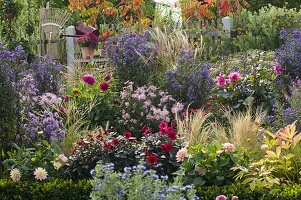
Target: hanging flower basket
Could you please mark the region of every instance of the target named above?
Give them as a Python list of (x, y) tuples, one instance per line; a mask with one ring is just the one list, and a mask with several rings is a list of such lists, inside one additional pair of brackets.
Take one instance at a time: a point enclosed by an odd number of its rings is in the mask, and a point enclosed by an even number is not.
[(93, 59), (95, 54), (95, 49), (88, 47), (81, 47), (81, 50), (83, 59)]
[(97, 48), (98, 44), (99, 43), (98, 38), (95, 34), (91, 33), (88, 33), (78, 38), (77, 41), (78, 44), (81, 48), (83, 59), (92, 59), (94, 57), (95, 53), (95, 49)]

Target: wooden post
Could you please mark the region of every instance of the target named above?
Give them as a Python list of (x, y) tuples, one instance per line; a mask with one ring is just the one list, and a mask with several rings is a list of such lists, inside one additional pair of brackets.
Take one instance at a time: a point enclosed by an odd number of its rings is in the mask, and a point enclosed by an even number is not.
[(227, 38), (231, 38), (231, 31), (233, 28), (233, 19), (231, 17), (227, 16), (223, 18), (222, 17), (223, 29)]
[[(75, 70), (73, 69), (74, 67), (75, 51), (75, 42), (73, 37), (67, 37), (66, 40), (66, 46), (67, 58), (67, 62), (68, 70)], [(75, 28), (74, 26), (70, 26), (66, 28), (66, 34), (69, 35), (75, 35)]]

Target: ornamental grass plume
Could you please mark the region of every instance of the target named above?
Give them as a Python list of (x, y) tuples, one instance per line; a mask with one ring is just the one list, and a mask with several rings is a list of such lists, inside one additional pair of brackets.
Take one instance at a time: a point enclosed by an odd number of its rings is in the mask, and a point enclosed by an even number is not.
[(266, 116), (266, 112), (262, 111), (262, 109), (257, 109), (255, 113), (253, 115), (250, 107), (244, 112), (235, 112), (232, 114), (228, 115), (228, 120), (230, 125), (229, 136), (229, 141), (233, 144), (238, 148), (244, 147), (250, 150), (255, 148), (255, 146), (259, 148), (258, 144), (259, 140), (258, 135), (257, 135), (260, 128), (263, 123)]
[(12, 169), (10, 172), (10, 176), (13, 182), (21, 181), (20, 180), (22, 175), (19, 169), (15, 168), (16, 169)]
[(46, 170), (43, 168), (40, 167), (36, 168), (33, 174), (34, 174), (36, 179), (41, 181), (47, 179), (48, 174)]
[[(171, 31), (167, 31), (166, 27), (160, 28), (161, 27), (156, 27), (150, 31), (150, 36), (151, 34), (152, 39), (157, 46), (157, 56), (161, 62), (162, 61), (163, 61), (169, 65), (166, 66), (175, 66), (177, 61), (178, 55), (179, 52), (184, 49), (190, 49), (192, 46), (189, 41), (189, 39), (186, 33), (179, 29), (176, 29)], [(194, 55), (195, 54), (196, 55), (202, 51), (199, 49), (195, 49)]]
[(205, 113), (204, 111), (200, 110), (198, 112), (192, 113), (189, 114), (187, 110), (186, 114), (184, 118), (182, 118), (177, 115), (176, 114), (177, 129), (177, 133), (179, 137), (180, 138), (184, 141), (188, 143), (188, 145), (192, 145), (203, 144), (209, 141), (215, 141), (218, 143), (222, 143), (226, 141), (227, 141), (226, 130), (219, 123), (215, 122), (210, 122), (208, 118), (212, 115), (209, 113)]

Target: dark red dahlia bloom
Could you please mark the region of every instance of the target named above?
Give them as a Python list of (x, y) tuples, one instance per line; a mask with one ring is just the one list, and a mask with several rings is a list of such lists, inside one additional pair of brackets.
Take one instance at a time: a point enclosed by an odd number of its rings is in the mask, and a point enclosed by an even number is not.
[(115, 146), (119, 145), (120, 143), (119, 139), (115, 138), (113, 138), (112, 141)]
[(157, 163), (157, 156), (153, 154), (152, 154), (148, 156), (148, 163), (152, 166)]
[(168, 138), (172, 140), (176, 140), (177, 136), (175, 131), (174, 130), (170, 130), (172, 131), (169, 131), (167, 135), (168, 135)]
[(93, 75), (89, 75), (87, 74), (82, 76), (82, 80), (86, 83), (90, 85), (94, 85), (95, 81), (95, 79)]
[(130, 139), (131, 135), (131, 132), (127, 131), (123, 133), (123, 135), (126, 139)]
[(104, 149), (107, 151), (109, 151), (113, 150), (113, 146), (114, 147), (110, 142), (105, 141), (103, 144), (104, 145)]
[(99, 86), (100, 90), (104, 91), (107, 91), (109, 88), (109, 84), (106, 82), (102, 82), (102, 84), (101, 82)]
[(161, 144), (161, 147), (162, 151), (168, 153), (168, 152), (172, 152), (173, 146), (171, 143), (164, 143), (166, 144)]

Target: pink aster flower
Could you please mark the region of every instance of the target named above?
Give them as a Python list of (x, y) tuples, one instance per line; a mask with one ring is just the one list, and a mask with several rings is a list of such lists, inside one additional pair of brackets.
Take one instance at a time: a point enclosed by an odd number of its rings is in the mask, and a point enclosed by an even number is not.
[(93, 75), (86, 74), (82, 76), (82, 78), (83, 82), (84, 82), (90, 85), (94, 85), (95, 81), (95, 79)]
[(217, 196), (215, 200), (227, 200), (227, 197), (224, 195), (221, 195)]
[(273, 65), (274, 69), (274, 73), (277, 74), (281, 74), (283, 70), (282, 66), (278, 63), (274, 63)]
[(225, 75), (221, 74), (219, 74), (216, 78), (217, 83), (218, 87), (224, 87), (227, 83), (225, 77)]
[(230, 84), (232, 84), (238, 80), (240, 79), (240, 74), (237, 72), (233, 72), (229, 74), (229, 80)]

